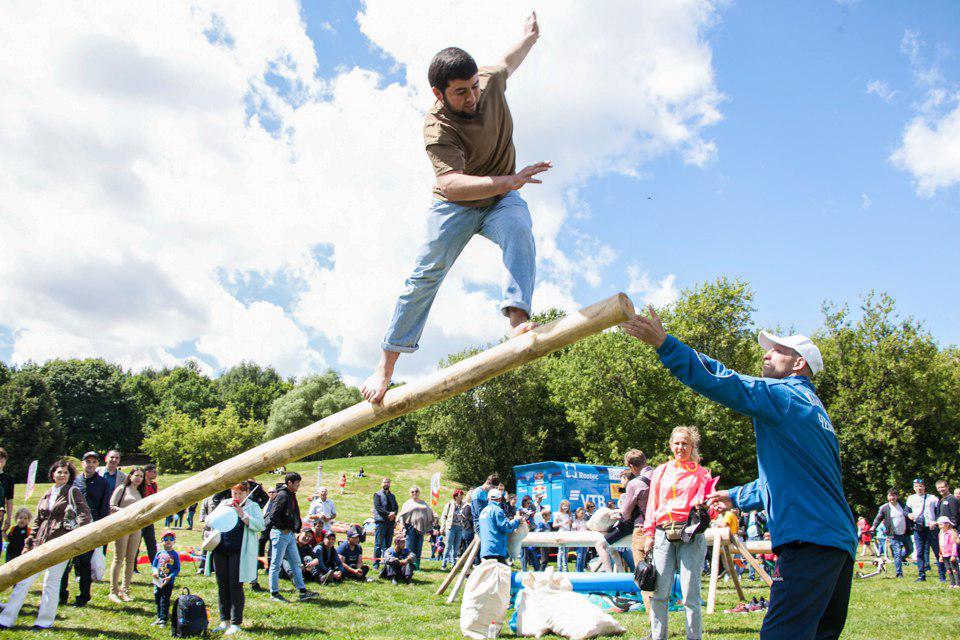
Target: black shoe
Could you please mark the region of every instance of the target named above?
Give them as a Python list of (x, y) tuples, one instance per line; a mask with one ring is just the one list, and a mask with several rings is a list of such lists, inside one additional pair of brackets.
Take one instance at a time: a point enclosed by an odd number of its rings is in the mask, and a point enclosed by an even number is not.
[(73, 601), (73, 606), (76, 607), (80, 608), (85, 607), (89, 600), (78, 597)]
[(316, 592), (309, 591), (304, 589), (299, 592), (299, 601), (304, 601), (312, 599), (320, 595)]
[(254, 592), (263, 592), (264, 588), (260, 586), (258, 582), (255, 582), (251, 583), (251, 590)]
[(283, 596), (278, 592), (272, 592), (270, 595), (270, 599), (274, 601), (283, 602), (285, 602), (283, 603), (290, 602)]

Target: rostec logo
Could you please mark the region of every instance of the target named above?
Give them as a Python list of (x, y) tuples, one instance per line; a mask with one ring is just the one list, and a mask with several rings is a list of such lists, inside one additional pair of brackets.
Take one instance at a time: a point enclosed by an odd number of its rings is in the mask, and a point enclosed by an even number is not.
[(575, 479), (577, 478), (577, 472), (575, 464), (564, 464), (564, 474), (566, 478)]

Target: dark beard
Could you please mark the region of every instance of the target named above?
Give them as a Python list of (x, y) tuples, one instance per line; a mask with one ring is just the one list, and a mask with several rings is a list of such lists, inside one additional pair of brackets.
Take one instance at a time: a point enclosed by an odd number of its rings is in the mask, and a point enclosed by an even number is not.
[(457, 111), (453, 109), (451, 105), (444, 94), (443, 99), (444, 107), (452, 114), (456, 116), (464, 119), (471, 120), (477, 118), (480, 114), (479, 103), (476, 111), (472, 114), (461, 111)]

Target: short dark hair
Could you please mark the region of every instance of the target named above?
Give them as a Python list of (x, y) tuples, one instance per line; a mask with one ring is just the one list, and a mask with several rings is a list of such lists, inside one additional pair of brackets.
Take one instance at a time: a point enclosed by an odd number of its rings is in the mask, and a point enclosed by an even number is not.
[(500, 479), (498, 473), (494, 472), (487, 477), (487, 484), (494, 485), (500, 485)]
[(887, 491), (887, 495), (899, 495), (897, 489), (895, 488), (891, 488)]
[(452, 80), (469, 80), (478, 73), (478, 67), (474, 59), (465, 51), (456, 47), (448, 47), (437, 53), (431, 61), (428, 72), (430, 86), (444, 92)]
[(302, 481), (301, 475), (296, 472), (292, 471), (285, 474), (284, 479), (285, 484), (292, 482)]
[(144, 472), (151, 471), (155, 471), (157, 470), (157, 466), (156, 464), (151, 462), (152, 463), (148, 463), (143, 466), (143, 470)]
[(76, 477), (76, 470), (70, 461), (65, 458), (61, 458), (53, 463), (48, 470), (48, 478), (52, 483), (54, 472), (59, 468), (67, 468), (69, 475), (68, 485), (72, 485)]

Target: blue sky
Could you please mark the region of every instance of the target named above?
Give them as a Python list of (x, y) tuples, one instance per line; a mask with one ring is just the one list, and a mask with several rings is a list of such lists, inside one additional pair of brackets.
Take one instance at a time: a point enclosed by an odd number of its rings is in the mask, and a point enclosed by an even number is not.
[[(102, 356), (136, 369), (196, 358), (213, 374), (246, 357), (299, 376), (333, 366), (355, 383), (375, 361), (377, 344), (422, 232), (431, 176), (420, 142), (419, 120), (429, 103), (422, 76), (432, 50), (460, 43), (486, 62), (515, 38), (529, 2), (485, 5), (475, 16), (463, 3), (430, 7), (332, 0), (241, 9), (199, 9), (148, 16), (95, 7), (44, 16), (6, 16), (16, 54), (2, 74), (15, 89), (4, 99), (15, 124), (0, 133), (11, 196), (0, 214), (9, 237), (37, 238), (0, 259), (0, 360), (20, 362), (60, 356)], [(757, 323), (816, 331), (826, 299), (855, 306), (870, 289), (893, 294), (902, 313), (917, 316), (942, 344), (960, 343), (960, 303), (954, 294), (960, 219), (960, 63), (957, 58), (960, 9), (955, 3), (845, 2), (649, 2), (589, 5), (558, 3), (540, 8), (543, 36), (509, 86), (520, 163), (563, 158), (541, 189), (525, 188), (538, 229), (542, 264), (536, 305), (585, 305), (624, 289), (640, 300), (670, 301), (679, 290), (723, 275), (748, 280), (756, 293)], [(400, 377), (423, 375), (446, 353), (496, 339), (503, 327), (496, 314), (498, 255), (476, 240), (441, 291), (421, 353), (406, 359)], [(66, 153), (77, 174), (42, 189)], [(135, 77), (180, 78), (144, 94)], [(14, 66), (33, 55), (50, 59), (21, 78)], [(592, 66), (586, 77), (573, 68), (579, 51)], [(122, 53), (131, 75), (108, 71)], [(73, 58), (94, 60), (98, 74)], [(107, 308), (129, 313), (104, 317)]]

